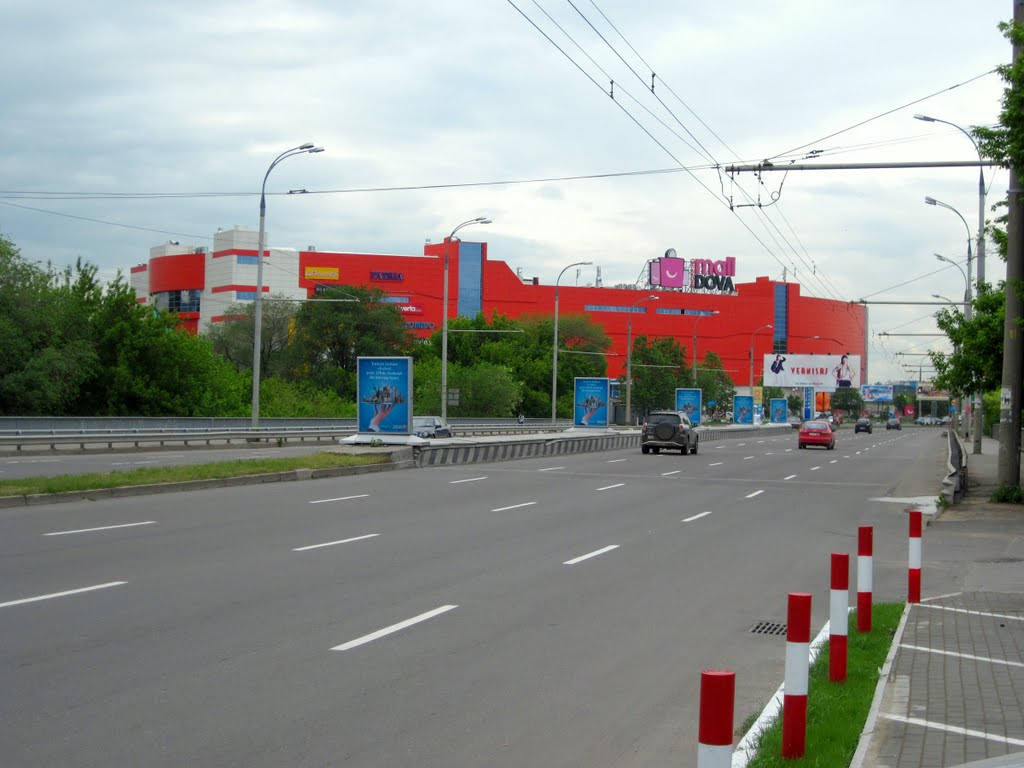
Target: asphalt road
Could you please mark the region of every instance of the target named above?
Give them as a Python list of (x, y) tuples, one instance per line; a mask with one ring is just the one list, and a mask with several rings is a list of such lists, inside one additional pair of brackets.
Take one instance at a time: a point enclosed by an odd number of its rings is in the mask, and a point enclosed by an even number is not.
[(0, 510), (0, 761), (5, 766), (516, 766), (695, 766), (700, 670), (718, 667), (737, 671), (736, 724), (761, 709), (784, 678), (784, 638), (751, 634), (757, 621), (785, 622), (786, 592), (812, 592), (814, 633), (827, 619), (830, 551), (856, 552), (857, 526), (875, 525), (875, 599), (903, 599), (906, 580), (906, 504), (875, 499), (937, 495), (945, 459), (945, 439), (937, 429), (861, 434), (840, 430), (837, 450), (796, 450), (796, 435), (706, 443), (697, 455), (641, 455), (639, 449), (49, 506)]

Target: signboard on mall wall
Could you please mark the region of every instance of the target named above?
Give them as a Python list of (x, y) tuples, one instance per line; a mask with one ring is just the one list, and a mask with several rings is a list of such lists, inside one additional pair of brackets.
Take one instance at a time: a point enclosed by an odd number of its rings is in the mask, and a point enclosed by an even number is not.
[(357, 368), (358, 432), (363, 433), (402, 434), (411, 434), (411, 424), (413, 381), (412, 357), (357, 357)]
[(783, 387), (811, 387), (819, 391), (834, 391), (838, 388), (852, 387), (859, 389), (860, 385), (861, 355), (795, 354), (765, 354), (763, 359), (764, 385)]
[(589, 377), (574, 377), (574, 425), (586, 427), (608, 427), (609, 380), (605, 378)]
[(733, 281), (736, 274), (736, 257), (730, 257), (720, 260), (698, 258), (687, 260), (676, 256), (674, 249), (669, 249), (664, 257), (651, 260), (649, 264), (649, 285), (685, 291), (699, 291), (731, 294), (736, 292)]
[(339, 267), (306, 266), (303, 273), (305, 279), (313, 281), (318, 280), (339, 280)]

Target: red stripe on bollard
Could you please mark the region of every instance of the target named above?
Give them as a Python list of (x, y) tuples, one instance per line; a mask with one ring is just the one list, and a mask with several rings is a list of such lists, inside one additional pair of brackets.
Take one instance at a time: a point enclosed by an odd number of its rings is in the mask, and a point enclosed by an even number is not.
[(916, 509), (909, 512), (909, 541), (908, 564), (908, 603), (920, 603), (921, 597), (921, 557), (922, 513)]
[(782, 735), (782, 758), (802, 757), (805, 751), (810, 631), (811, 595), (806, 593), (790, 593), (788, 597), (788, 613)]
[(873, 553), (873, 528), (869, 526), (859, 526), (858, 531), (857, 597), (857, 629), (859, 633), (871, 633), (872, 625)]
[(698, 760), (698, 768), (730, 768), (732, 760), (732, 746), (735, 691), (735, 673), (731, 671), (717, 670), (706, 670), (701, 673)]
[(847, 674), (847, 648), (849, 592), (849, 555), (845, 553), (832, 553), (831, 558), (830, 620), (829, 641), (829, 677), (832, 682), (844, 682)]

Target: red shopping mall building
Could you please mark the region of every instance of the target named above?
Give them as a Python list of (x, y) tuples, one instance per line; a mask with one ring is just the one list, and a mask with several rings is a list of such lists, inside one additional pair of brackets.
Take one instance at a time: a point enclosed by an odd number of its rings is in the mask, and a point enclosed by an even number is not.
[[(624, 372), (629, 325), (633, 337), (674, 337), (686, 350), (687, 361), (692, 361), (695, 341), (699, 360), (709, 351), (718, 355), (737, 388), (748, 387), (752, 352), (755, 382), (761, 377), (763, 356), (770, 353), (851, 355), (861, 360), (860, 382), (868, 382), (866, 347), (866, 308), (859, 304), (801, 296), (799, 284), (758, 277), (751, 282), (739, 282), (736, 259), (677, 258), (672, 250), (663, 258), (650, 260), (643, 269), (643, 277), (636, 285), (616, 286), (561, 284), (558, 289), (559, 316), (586, 315), (601, 326), (612, 341), (607, 374), (616, 378)], [(553, 314), (555, 287), (520, 275), (505, 262), (488, 258), (488, 244), (455, 240), (425, 245), (421, 255), (364, 254), (268, 247), (263, 272), (263, 294), (299, 299), (314, 297), (318, 286), (361, 285), (379, 287), (406, 317), (406, 326), (418, 337), (426, 339), (442, 327), (444, 253), (449, 255), (449, 317), (497, 313), (513, 318)], [(140, 302), (178, 313), (185, 327), (196, 334), (225, 319), (230, 305), (254, 300), (257, 281), (257, 233), (241, 227), (215, 233), (213, 250), (171, 242), (152, 248), (148, 262), (131, 269), (132, 285)], [(566, 280), (575, 279), (574, 271), (566, 274)]]

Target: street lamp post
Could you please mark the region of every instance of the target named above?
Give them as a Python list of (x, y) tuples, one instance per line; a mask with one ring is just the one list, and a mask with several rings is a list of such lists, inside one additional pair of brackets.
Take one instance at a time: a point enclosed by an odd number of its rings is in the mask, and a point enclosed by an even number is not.
[(695, 317), (693, 332), (693, 352), (692, 356), (693, 360), (693, 365), (692, 365), (694, 376), (695, 385), (696, 385), (697, 357), (697, 341), (698, 337), (697, 332), (697, 328), (699, 320), (708, 315), (717, 315), (721, 312), (718, 310), (713, 310), (708, 312), (699, 314)]
[(631, 330), (633, 309), (637, 307), (642, 302), (650, 300), (660, 300), (657, 295), (652, 294), (642, 298), (635, 302), (630, 306), (629, 316), (627, 320), (627, 349), (626, 372), (626, 423), (632, 427), (631, 392), (632, 375), (631, 370), (632, 348), (632, 334)]
[(753, 396), (754, 382), (754, 336), (761, 330), (774, 328), (772, 324), (766, 324), (756, 329), (751, 333), (750, 352), (750, 388), (751, 396)]
[(560, 280), (566, 271), (573, 267), (588, 265), (592, 265), (593, 261), (580, 261), (568, 265), (561, 270), (556, 280), (554, 298), (554, 331), (553, 354), (552, 390), (551, 407), (551, 421), (553, 426), (556, 422), (557, 392), (558, 348), (558, 322), (559, 318), (558, 309), (559, 285)]
[[(976, 253), (977, 263), (977, 280), (979, 284), (985, 282), (985, 218), (984, 214), (986, 193), (983, 169), (984, 159), (976, 141), (969, 131), (954, 123), (925, 115), (917, 114), (915, 118), (920, 120), (945, 124), (955, 128), (965, 135), (972, 142), (979, 159), (977, 249)], [(981, 393), (976, 393), (971, 396), (972, 400), (973, 416), (973, 442), (972, 453), (977, 454), (982, 453), (981, 440), (983, 428), (983, 415), (981, 405)]]
[(323, 152), (325, 148), (315, 146), (311, 143), (306, 143), (297, 147), (287, 150), (276, 157), (269, 167), (264, 177), (261, 189), (257, 259), (257, 282), (254, 303), (253, 379), (252, 386), (251, 419), (251, 429), (257, 429), (259, 425), (259, 408), (261, 365), (262, 321), (263, 264), (264, 252), (265, 218), (266, 211), (265, 190), (267, 180), (272, 170), (285, 159), (302, 154)]
[[(963, 307), (964, 316), (966, 320), (970, 320), (971, 316), (971, 306), (969, 298), (971, 293), (968, 275), (956, 262), (935, 252), (935, 257), (939, 260), (953, 265), (959, 270), (965, 281), (965, 300), (962, 302), (954, 302), (938, 294), (932, 294), (932, 298), (938, 298), (946, 301), (953, 305), (961, 304)], [(980, 416), (980, 408), (976, 408), (976, 402), (980, 403), (980, 397), (976, 400), (973, 392), (970, 396), (972, 411), (972, 415), (974, 435), (975, 442), (980, 444), (980, 437), (981, 424), (979, 419), (974, 417)], [(977, 453), (981, 453), (979, 444)]]
[(442, 419), (447, 419), (447, 409), (448, 391), (447, 387), (448, 335), (449, 281), (449, 250), (451, 241), (459, 230), (465, 227), (476, 224), (488, 224), (493, 223), (488, 217), (477, 217), (460, 224), (453, 229), (445, 241), (443, 272), (442, 340), (441, 400), (441, 415)]

